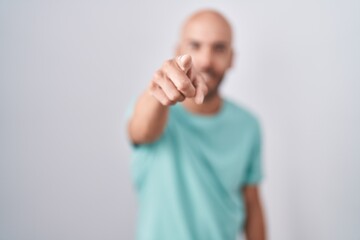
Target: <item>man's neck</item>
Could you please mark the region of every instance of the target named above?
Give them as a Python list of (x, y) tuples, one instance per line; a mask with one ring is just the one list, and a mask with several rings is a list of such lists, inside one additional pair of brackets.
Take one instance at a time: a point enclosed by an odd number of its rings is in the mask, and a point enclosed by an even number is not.
[(223, 102), (223, 101), (219, 94), (217, 94), (209, 98), (205, 98), (203, 103), (201, 104), (196, 104), (194, 100), (195, 99), (190, 99), (188, 98), (182, 103), (185, 108), (190, 112), (197, 114), (204, 115), (213, 115), (219, 112), (222, 106)]

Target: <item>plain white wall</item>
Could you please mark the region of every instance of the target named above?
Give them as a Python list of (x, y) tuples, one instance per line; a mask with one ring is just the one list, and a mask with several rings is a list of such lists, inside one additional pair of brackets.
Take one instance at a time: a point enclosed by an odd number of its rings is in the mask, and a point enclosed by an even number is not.
[(233, 24), (236, 37), (235, 45), (237, 55), (234, 68), (228, 75), (222, 90), (227, 95), (252, 109), (261, 119), (264, 131), (265, 148), (264, 161), (266, 179), (262, 187), (270, 240), (335, 239), (360, 240), (360, 149), (360, 96), (360, 1), (284, 1), (126, 1), (2, 1), (0, 5), (0, 240), (34, 239), (38, 240), (77, 239), (133, 239), (136, 219), (136, 198), (132, 189), (129, 167), (129, 149), (126, 139), (123, 116), (127, 105), (146, 85), (155, 69), (166, 59), (172, 56), (180, 24), (188, 14), (202, 7), (214, 7), (223, 12)]

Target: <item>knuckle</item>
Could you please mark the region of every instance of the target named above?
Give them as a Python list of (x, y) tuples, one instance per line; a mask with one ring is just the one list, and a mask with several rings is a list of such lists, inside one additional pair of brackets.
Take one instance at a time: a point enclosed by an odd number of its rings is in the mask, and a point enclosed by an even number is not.
[(153, 75), (153, 79), (155, 80), (161, 78), (162, 76), (162, 71), (161, 70), (157, 70)]
[(170, 101), (174, 102), (178, 101), (181, 97), (181, 94), (178, 92), (174, 92), (168, 95), (171, 95), (169, 97)]
[(186, 81), (183, 81), (179, 83), (178, 89), (181, 91), (185, 91), (189, 89), (190, 87), (190, 82)]
[(168, 60), (164, 61), (164, 62), (162, 67), (166, 69), (170, 67), (172, 64), (172, 60)]
[(159, 98), (158, 100), (162, 105), (166, 106), (167, 104), (167, 100), (162, 98)]
[(185, 96), (184, 96), (180, 94), (180, 95), (178, 99), (179, 102), (181, 102), (185, 100)]
[(169, 106), (173, 104), (173, 102), (172, 101), (168, 99), (164, 99), (163, 102), (163, 103), (165, 106)]
[(157, 88), (157, 86), (152, 80), (149, 86), (149, 89), (150, 93), (154, 93)]
[(176, 101), (176, 95), (174, 94), (169, 94), (169, 100), (172, 101)]

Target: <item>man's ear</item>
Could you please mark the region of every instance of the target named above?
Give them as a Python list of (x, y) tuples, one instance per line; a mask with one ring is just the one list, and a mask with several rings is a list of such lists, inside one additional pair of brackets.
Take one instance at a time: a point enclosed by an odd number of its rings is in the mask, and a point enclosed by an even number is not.
[(230, 53), (230, 57), (229, 64), (228, 68), (232, 68), (233, 66), (235, 55), (234, 57), (235, 53), (234, 55), (234, 50), (235, 49), (231, 48)]

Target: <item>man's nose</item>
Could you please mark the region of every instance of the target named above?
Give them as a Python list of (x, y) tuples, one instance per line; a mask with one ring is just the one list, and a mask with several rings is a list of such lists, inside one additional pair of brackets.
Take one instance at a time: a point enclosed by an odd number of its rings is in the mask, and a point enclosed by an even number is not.
[(213, 60), (212, 51), (209, 49), (203, 49), (203, 50), (199, 52), (199, 53), (196, 57), (196, 63), (193, 64), (195, 64), (197, 69), (201, 71), (210, 68), (212, 65)]

